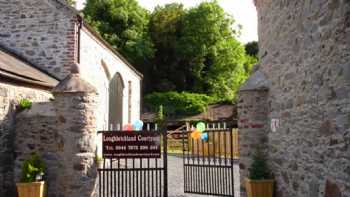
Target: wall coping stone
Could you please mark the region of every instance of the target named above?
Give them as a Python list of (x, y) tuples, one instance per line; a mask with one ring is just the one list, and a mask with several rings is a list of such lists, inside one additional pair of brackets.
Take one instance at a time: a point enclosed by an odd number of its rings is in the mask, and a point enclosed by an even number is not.
[(77, 92), (86, 93), (97, 93), (97, 92), (96, 88), (86, 81), (82, 79), (78, 73), (73, 73), (69, 75), (63, 80), (54, 88), (53, 87), (52, 93), (56, 94), (63, 93), (79, 93)]
[(56, 116), (55, 108), (51, 102), (44, 102), (40, 103), (33, 103), (30, 109), (27, 109), (17, 114), (17, 118), (21, 117), (22, 118), (27, 118), (27, 117), (31, 118), (35, 116), (54, 117)]
[(269, 89), (270, 85), (270, 83), (268, 79), (266, 77), (264, 73), (259, 70), (258, 70), (252, 74), (247, 81), (243, 84), (239, 90), (240, 91), (250, 91), (261, 90), (265, 91)]

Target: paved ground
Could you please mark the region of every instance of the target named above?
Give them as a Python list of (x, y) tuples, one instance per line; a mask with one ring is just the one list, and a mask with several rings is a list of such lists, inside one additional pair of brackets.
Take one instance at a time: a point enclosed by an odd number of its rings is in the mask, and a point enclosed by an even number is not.
[(168, 176), (169, 184), (168, 182), (169, 193), (169, 197), (190, 197), (209, 196), (207, 195), (184, 194), (184, 187), (183, 168), (183, 162), (182, 157), (176, 156), (168, 156)]
[[(207, 196), (211, 197), (208, 195), (197, 195), (184, 193), (184, 189), (183, 168), (183, 161), (182, 157), (178, 156), (168, 156), (168, 165), (169, 193), (169, 197), (192, 197)], [(238, 164), (234, 167), (235, 179), (237, 180), (235, 184), (237, 187), (235, 189), (235, 197), (239, 197), (239, 170)]]
[[(206, 196), (211, 197), (208, 195), (200, 195), (190, 194), (184, 193), (184, 187), (183, 166), (183, 160), (181, 156), (172, 155), (168, 155), (168, 191), (169, 197), (193, 197)], [(235, 197), (239, 197), (239, 169), (238, 164), (234, 166), (235, 186)], [(150, 162), (150, 166), (155, 166), (155, 162)], [(133, 164), (136, 166), (139, 166), (139, 162)], [(127, 163), (130, 169), (131, 162)], [(161, 162), (160, 161), (157, 165), (159, 166)], [(146, 165), (144, 162), (142, 166)], [(123, 163), (121, 163), (121, 166), (123, 166)], [(124, 182), (128, 182), (126, 179)], [(111, 196), (106, 194), (105, 196)], [(119, 196), (123, 196), (125, 195), (121, 195)], [(152, 197), (154, 196), (150, 196), (148, 197)]]

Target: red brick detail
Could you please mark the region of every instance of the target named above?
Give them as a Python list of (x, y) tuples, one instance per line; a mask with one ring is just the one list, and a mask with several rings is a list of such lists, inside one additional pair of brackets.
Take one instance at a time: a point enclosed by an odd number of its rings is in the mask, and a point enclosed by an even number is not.
[(262, 128), (265, 126), (262, 124), (251, 124), (251, 126), (250, 124), (251, 128)]

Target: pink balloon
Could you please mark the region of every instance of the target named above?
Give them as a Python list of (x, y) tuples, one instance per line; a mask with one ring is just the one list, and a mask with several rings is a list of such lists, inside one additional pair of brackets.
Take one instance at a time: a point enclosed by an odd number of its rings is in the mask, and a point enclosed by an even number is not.
[(133, 125), (129, 123), (129, 124), (124, 125), (123, 130), (126, 131), (132, 131), (133, 129)]

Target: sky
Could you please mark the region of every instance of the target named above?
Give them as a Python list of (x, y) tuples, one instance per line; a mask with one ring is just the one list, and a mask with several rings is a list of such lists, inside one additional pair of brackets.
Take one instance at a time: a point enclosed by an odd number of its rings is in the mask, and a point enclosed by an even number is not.
[[(253, 0), (218, 0), (219, 3), (224, 9), (227, 13), (233, 16), (237, 23), (243, 26), (242, 32), (240, 37), (238, 38), (241, 42), (246, 43), (250, 41), (258, 41), (257, 28), (257, 13), (254, 5)], [(158, 5), (164, 5), (170, 3), (175, 3), (173, 2), (182, 3), (187, 8), (195, 6), (207, 0), (138, 0), (139, 4), (143, 7), (151, 11)], [(81, 8), (82, 4), (83, 4), (84, 0), (78, 0), (78, 8)]]

